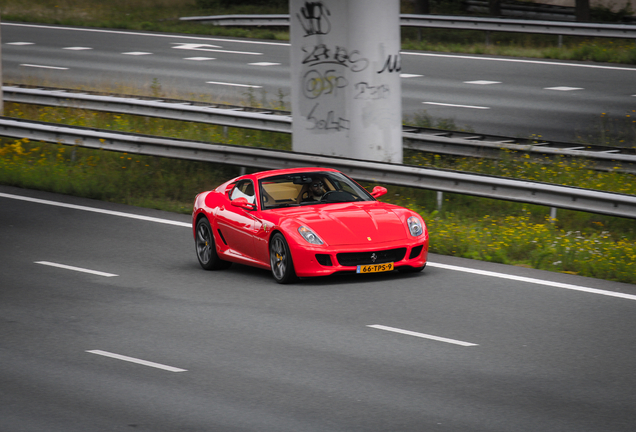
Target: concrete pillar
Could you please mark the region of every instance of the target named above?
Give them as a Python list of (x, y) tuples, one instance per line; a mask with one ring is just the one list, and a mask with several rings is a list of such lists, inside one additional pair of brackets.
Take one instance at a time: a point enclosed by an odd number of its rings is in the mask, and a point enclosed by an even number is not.
[(402, 139), (401, 82), (399, 0), (324, 0), (320, 1), (290, 0), (291, 64), (291, 89), (293, 124), (293, 151), (349, 157), (358, 159), (402, 163)]

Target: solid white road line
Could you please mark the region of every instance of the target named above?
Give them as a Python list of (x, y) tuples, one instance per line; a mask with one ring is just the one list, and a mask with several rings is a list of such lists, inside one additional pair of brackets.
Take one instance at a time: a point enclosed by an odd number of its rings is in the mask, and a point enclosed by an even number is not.
[(45, 261), (36, 261), (35, 264), (39, 264), (54, 267), (75, 271), (80, 272), (92, 274), (100, 276), (109, 277), (116, 277), (119, 275), (115, 274), (98, 271), (82, 268), (67, 265)]
[[(571, 290), (631, 300), (636, 300), (636, 295), (626, 294), (618, 292), (604, 290), (538, 279), (494, 272), (474, 269), (432, 262), (428, 261), (426, 266), (431, 267), (463, 272), (498, 278), (507, 279)], [(5, 198), (61, 207), (92, 212), (136, 219), (146, 221), (192, 228), (191, 223), (187, 223), (126, 213), (70, 204), (15, 195), (0, 193), (0, 198)]]
[(478, 346), (478, 344), (471, 343), (457, 340), (440, 337), (407, 330), (396, 328), (380, 325), (367, 325), (367, 327), (373, 328), (381, 330), (403, 334), (437, 341), (468, 347), (471, 346)]
[(218, 82), (212, 81), (208, 81), (205, 83), (210, 84), (228, 86), (242, 87), (251, 88), (262, 88), (262, 86), (254, 85), (240, 84), (234, 83)]
[(451, 107), (464, 108), (475, 109), (479, 109), (486, 110), (491, 108), (489, 107), (477, 106), (465, 105), (451, 104), (447, 103), (429, 102), (422, 102), (423, 104), (440, 106)]
[(62, 67), (58, 67), (42, 65), (26, 64), (21, 64), (19, 65), (24, 67), (39, 68), (46, 69), (63, 70), (67, 70), (70, 68)]
[(446, 58), (457, 59), (463, 59), (483, 61), (490, 61), (514, 63), (534, 64), (543, 65), (558, 66), (575, 67), (612, 70), (631, 71), (636, 73), (636, 67), (630, 67), (606, 66), (581, 63), (569, 63), (533, 60), (529, 60), (514, 58), (502, 58), (482, 57), (462, 55), (425, 53), (417, 52), (401, 52), (401, 55), (407, 55), (422, 56)]
[(102, 209), (65, 203), (46, 200), (15, 195), (0, 193), (0, 197), (48, 205), (72, 209), (104, 214), (141, 220), (185, 227), (192, 228), (191, 223), (187, 223), (163, 219), (127, 213)]
[(290, 46), (290, 43), (255, 41), (248, 40), (228, 39), (190, 36), (169, 34), (149, 33), (134, 32), (128, 31), (109, 30), (92, 28), (56, 27), (44, 25), (13, 23), (1, 22), (2, 26), (10, 26), (21, 27), (38, 28), (54, 30), (74, 31), (126, 35), (150, 37), (193, 40), (214, 41), (260, 45), (283, 46)]
[(427, 262), (427, 266), (462, 272), (497, 278), (505, 279), (541, 285), (565, 289), (601, 295), (621, 298), (631, 300), (636, 300), (636, 295), (627, 294), (623, 293), (597, 289), (574, 285), (532, 278), (513, 275), (481, 270), (436, 263)]
[(87, 350), (86, 352), (120, 360), (134, 363), (156, 368), (172, 372), (184, 372), (188, 370), (182, 369), (157, 363), (130, 357), (108, 352), (100, 350)]

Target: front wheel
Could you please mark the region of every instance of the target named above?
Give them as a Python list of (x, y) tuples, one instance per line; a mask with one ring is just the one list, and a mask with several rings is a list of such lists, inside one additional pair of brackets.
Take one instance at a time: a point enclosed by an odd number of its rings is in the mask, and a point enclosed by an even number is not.
[(283, 235), (279, 233), (274, 233), (270, 242), (270, 261), (272, 274), (276, 282), (283, 284), (290, 283), (299, 280), (295, 273), (292, 259), (289, 247)]
[(206, 270), (217, 270), (229, 268), (232, 263), (221, 259), (220, 259), (216, 251), (215, 243), (210, 224), (207, 218), (203, 217), (197, 222), (195, 244), (197, 256), (199, 262), (202, 268)]

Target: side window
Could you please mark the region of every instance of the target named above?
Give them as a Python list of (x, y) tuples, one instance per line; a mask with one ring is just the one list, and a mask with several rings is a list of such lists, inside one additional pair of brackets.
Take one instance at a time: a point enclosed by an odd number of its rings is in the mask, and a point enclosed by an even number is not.
[(246, 198), (249, 203), (255, 203), (255, 197), (254, 186), (251, 180), (243, 180), (236, 184), (236, 185), (232, 190), (230, 196), (230, 201), (238, 198)]

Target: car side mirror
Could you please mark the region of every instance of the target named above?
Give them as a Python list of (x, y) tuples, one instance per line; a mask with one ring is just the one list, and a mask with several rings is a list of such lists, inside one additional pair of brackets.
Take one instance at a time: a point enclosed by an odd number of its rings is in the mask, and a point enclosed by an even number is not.
[(256, 209), (256, 205), (247, 201), (247, 199), (243, 197), (241, 197), (231, 201), (231, 205), (241, 208), (245, 210), (252, 211)]
[(375, 186), (372, 191), (371, 194), (374, 198), (377, 198), (387, 193), (387, 189), (385, 187), (379, 186)]

